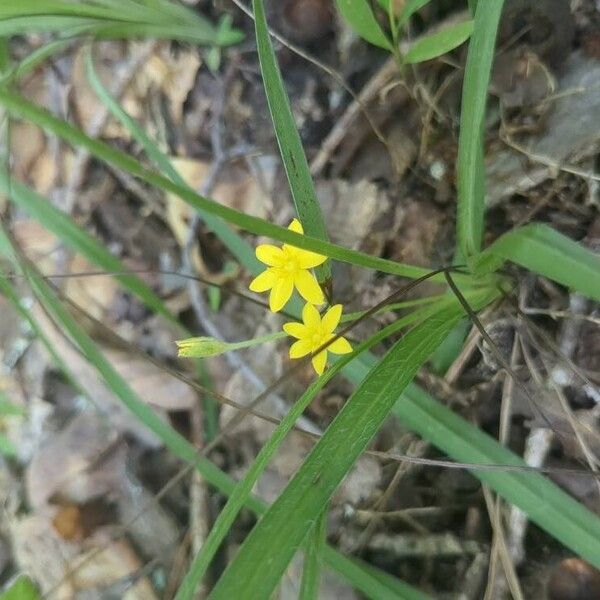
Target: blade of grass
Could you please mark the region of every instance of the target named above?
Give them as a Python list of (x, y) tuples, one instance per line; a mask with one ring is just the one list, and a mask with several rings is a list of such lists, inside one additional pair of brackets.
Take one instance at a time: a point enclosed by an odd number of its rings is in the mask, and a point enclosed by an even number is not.
[[(334, 555), (330, 547), (326, 547), (322, 554), (335, 567), (337, 572), (344, 575), (349, 582), (358, 590), (377, 600), (432, 600), (430, 596), (408, 585), (385, 572), (375, 568), (361, 560), (353, 557), (349, 558), (339, 554)], [(360, 570), (356, 570), (355, 566), (361, 566)]]
[[(506, 500), (523, 510), (531, 520), (590, 563), (600, 568), (600, 519), (543, 475), (529, 472), (472, 469), (471, 473), (498, 493)], [(524, 461), (484, 432), (462, 419), (419, 387), (411, 383), (406, 389), (401, 399), (394, 405), (392, 412), (402, 423), (435, 445), (457, 461), (488, 465), (524, 466)]]
[(24, 575), (20, 575), (0, 596), (0, 600), (39, 600), (40, 596), (36, 586), (30, 578)]
[[(204, 479), (223, 493), (229, 496), (236, 488), (236, 482), (224, 473), (209, 460), (201, 456), (189, 442), (155, 414), (133, 391), (127, 383), (112, 367), (88, 335), (83, 331), (64, 307), (51, 288), (40, 275), (21, 260), (20, 265), (28, 277), (33, 290), (56, 321), (73, 340), (89, 361), (103, 377), (107, 385), (140, 422), (157, 435), (172, 453), (198, 470)], [(247, 497), (245, 506), (259, 515), (264, 514), (266, 506), (262, 501), (251, 495)], [(327, 562), (335, 568), (336, 557), (340, 556), (334, 549), (328, 555)], [(369, 581), (371, 576), (353, 572), (353, 579), (361, 581)], [(13, 246), (12, 253), (18, 257), (18, 251)], [(378, 599), (372, 595), (373, 600)]]
[[(148, 156), (172, 182), (193, 192), (174, 167), (169, 159), (139, 125), (135, 120), (130, 117), (102, 84), (94, 68), (91, 50), (89, 47), (85, 57), (85, 63), (88, 80), (92, 88), (103, 103), (109, 110), (126, 128), (141, 145)], [(254, 252), (247, 242), (230, 228), (221, 218), (217, 217), (206, 211), (197, 210), (201, 217), (207, 225), (228, 248), (235, 257), (253, 274), (258, 274), (264, 269), (264, 265), (257, 260)]]
[(79, 252), (89, 260), (109, 272), (116, 273), (115, 277), (122, 285), (136, 296), (153, 311), (165, 317), (172, 322), (177, 322), (162, 300), (136, 275), (121, 274), (128, 270), (120, 260), (107, 251), (102, 244), (77, 225), (66, 215), (56, 208), (48, 201), (26, 186), (8, 177), (6, 172), (0, 167), (0, 193), (11, 196), (12, 201), (35, 219), (70, 247)]
[(483, 142), (487, 93), (495, 45), (496, 35), (504, 0), (481, 0), (477, 6), (474, 22), (474, 30), (469, 45), (462, 96), (458, 159), (458, 179), (457, 240), (460, 252), (467, 259), (479, 253), (481, 246), (483, 231), (485, 192), (483, 150)]
[(595, 300), (600, 302), (600, 256), (544, 224), (529, 224), (504, 234), (482, 253), (478, 261), (480, 270), (496, 270), (504, 260), (509, 260), (532, 271), (540, 274)]
[[(264, 87), (275, 132), (297, 214), (307, 235), (327, 243), (328, 238), (320, 206), (313, 183), (309, 167), (296, 126), (284, 85), (271, 42), (264, 9), (263, 0), (253, 0), (257, 46)], [(314, 270), (320, 284), (327, 284), (331, 278), (331, 263), (327, 261)]]
[(463, 315), (463, 308), (456, 302), (452, 307), (438, 313), (409, 331), (370, 372), (342, 409), (281, 494), (250, 533), (208, 597), (213, 600), (236, 598), (269, 599), (272, 593), (292, 557), (334, 491), (383, 422), (403, 389), (412, 379), (420, 367)]
[[(247, 472), (230, 497), (214, 524), (200, 551), (194, 560), (184, 579), (176, 596), (176, 600), (190, 600), (195, 597), (197, 588), (217, 551), (247, 498), (282, 442), (300, 416), (314, 399), (316, 395), (339, 371), (348, 369), (352, 370), (356, 361), (363, 353), (392, 334), (409, 325), (423, 320), (455, 302), (453, 296), (446, 296), (437, 303), (412, 312), (382, 329), (362, 343), (350, 354), (342, 356), (324, 374), (311, 384), (304, 394), (300, 397), (274, 431), (267, 443), (263, 446)], [(479, 297), (469, 299), (477, 304), (483, 300)], [(478, 292), (479, 295), (484, 294), (486, 299), (490, 292)]]
[(326, 544), (327, 532), (327, 517), (328, 511), (326, 507), (321, 513), (309, 534), (305, 546), (303, 566), (303, 572), (299, 596), (299, 600), (318, 600), (319, 596), (319, 589), (321, 573), (321, 554)]
[[(88, 137), (85, 133), (53, 115), (44, 109), (29, 102), (22, 96), (10, 90), (0, 87), (0, 102), (13, 115), (36, 124), (49, 132), (74, 145), (86, 148), (92, 155), (121, 169), (140, 179), (146, 183), (164, 191), (172, 192), (197, 210), (206, 211), (257, 235), (263, 235), (300, 248), (314, 251), (334, 259), (413, 279), (427, 274), (431, 270), (372, 256), (305, 235), (298, 234), (259, 218), (247, 215), (199, 195), (187, 188), (177, 185), (167, 178), (147, 168), (134, 158), (98, 140)], [(470, 278), (457, 276), (458, 281), (470, 281)], [(443, 280), (441, 276), (436, 281)]]

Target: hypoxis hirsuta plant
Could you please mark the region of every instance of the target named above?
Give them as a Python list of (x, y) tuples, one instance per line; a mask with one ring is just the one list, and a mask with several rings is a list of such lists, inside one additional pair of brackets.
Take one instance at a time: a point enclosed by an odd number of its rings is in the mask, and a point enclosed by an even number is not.
[[(262, 516), (215, 588), (213, 598), (268, 598), (297, 550), (304, 542), (369, 597), (424, 597), (419, 592), (377, 576), (342, 558), (317, 535), (307, 536), (322, 515), (333, 492), (387, 417), (393, 415), (455, 460), (475, 464), (471, 472), (575, 552), (600, 567), (600, 526), (597, 518), (540, 474), (518, 472), (523, 461), (411, 383), (414, 375), (466, 312), (450, 293), (433, 298), (339, 357), (312, 383), (274, 432), (241, 482), (236, 484), (207, 459), (198, 459), (193, 447), (151, 412), (115, 372), (39, 278), (32, 278), (36, 294), (52, 311), (124, 404), (180, 458), (194, 466), (209, 482), (230, 497), (188, 573), (177, 598), (190, 598), (240, 509), (245, 506)], [(172, 192), (190, 204), (254, 277), (266, 270), (243, 239), (230, 229), (229, 225), (329, 258), (314, 269), (317, 282), (326, 290), (332, 259), (413, 279), (430, 275), (443, 283), (443, 275), (432, 275), (429, 270), (372, 256), (329, 243), (268, 35), (262, 1), (255, 0), (256, 32), (264, 82), (299, 221), (304, 225), (305, 235), (244, 214), (205, 198), (184, 185), (169, 161), (119, 107), (102, 95), (113, 114), (123, 122), (159, 169), (148, 168), (133, 157), (98, 141), (6, 88), (0, 86), (0, 101), (11, 115), (37, 123), (47, 131), (159, 189)], [(465, 75), (459, 151), (458, 244), (467, 269), (453, 277), (474, 312), (498, 299), (499, 269), (507, 259), (599, 301), (600, 297), (600, 262), (597, 256), (544, 225), (529, 225), (510, 232), (482, 251), (481, 246), (484, 210), (483, 151), (482, 140), (486, 93), (494, 47), (494, 40), (502, 3), (497, 0), (478, 0)], [(269, 508), (251, 495), (252, 488), (294, 422), (322, 387), (339, 373), (358, 387), (275, 503)], [(1, 172), (0, 186), (13, 202), (57, 233), (65, 243), (103, 268), (123, 273), (124, 269), (95, 239), (39, 195)], [(133, 274), (119, 276), (121, 283), (159, 312), (169, 312)], [(380, 360), (368, 352), (375, 344), (407, 328), (411, 328)], [(512, 464), (517, 470), (478, 470), (475, 465)], [(287, 307), (300, 324), (301, 308), (293, 297)]]

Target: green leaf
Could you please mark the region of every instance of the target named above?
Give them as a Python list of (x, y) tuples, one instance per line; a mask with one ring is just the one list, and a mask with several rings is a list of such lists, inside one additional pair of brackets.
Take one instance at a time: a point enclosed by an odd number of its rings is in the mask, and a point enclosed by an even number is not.
[[(417, 278), (431, 272), (427, 269), (376, 257), (304, 235), (298, 234), (262, 219), (245, 214), (197, 194), (188, 188), (175, 184), (169, 179), (154, 171), (147, 168), (134, 158), (98, 140), (90, 138), (85, 133), (66, 122), (51, 115), (48, 111), (29, 102), (23, 96), (0, 86), (0, 101), (11, 114), (34, 123), (74, 145), (85, 148), (94, 156), (127, 172), (148, 184), (176, 195), (197, 210), (210, 213), (257, 235), (264, 235), (299, 248), (310, 250), (338, 260), (409, 278)], [(443, 276), (438, 276), (436, 281), (443, 280)], [(457, 281), (462, 279), (457, 274)]]
[(299, 600), (318, 600), (319, 596), (319, 588), (321, 572), (321, 554), (326, 545), (327, 531), (327, 517), (328, 511), (326, 507), (321, 513), (311, 530), (306, 541), (305, 546), (301, 587), (299, 595)]
[[(253, 0), (257, 45), (263, 82), (278, 144), (290, 187), (295, 208), (306, 235), (327, 242), (328, 238), (320, 206), (310, 173), (309, 167), (295, 123), (283, 82), (270, 39), (264, 9), (263, 0)], [(327, 283), (331, 278), (331, 266), (329, 260), (315, 269), (319, 283)]]
[[(275, 429), (269, 440), (265, 443), (244, 477), (233, 492), (214, 524), (200, 551), (194, 560), (176, 596), (176, 600), (191, 600), (211, 561), (253, 488), (282, 442), (300, 416), (313, 400), (318, 392), (341, 370), (352, 372), (362, 353), (406, 326), (425, 319), (449, 304), (456, 303), (452, 296), (446, 296), (433, 306), (428, 306), (412, 312), (384, 328), (363, 342), (350, 354), (339, 357), (334, 364), (306, 390)], [(476, 292), (480, 301), (480, 296), (487, 292)]]
[[(594, 514), (541, 474), (497, 468), (493, 470), (473, 469), (469, 472), (497, 492), (506, 500), (523, 510), (530, 519), (583, 558), (600, 569), (600, 518)], [(411, 384), (406, 389), (401, 399), (393, 406), (393, 412), (402, 423), (435, 445), (457, 461), (484, 465), (509, 466), (525, 466), (524, 461), (487, 434), (461, 418), (416, 385)]]
[(462, 309), (456, 301), (452, 307), (433, 316), (407, 333), (372, 370), (350, 398), (282, 493), (251, 532), (209, 596), (211, 600), (236, 598), (269, 599), (290, 560), (337, 487), (383, 422), (404, 388), (411, 380), (419, 368), (462, 316)]
[[(86, 72), (90, 85), (103, 103), (108, 109), (124, 126), (141, 145), (148, 156), (172, 182), (194, 193), (173, 166), (169, 159), (139, 125), (135, 120), (131, 118), (115, 99), (111, 96), (98, 77), (93, 64), (91, 49), (89, 47), (85, 57)], [(244, 239), (235, 232), (220, 218), (213, 215), (209, 212), (198, 210), (199, 215), (207, 226), (227, 247), (231, 252), (252, 274), (259, 274), (265, 267), (256, 259), (254, 252)]]
[(152, 310), (174, 322), (174, 318), (162, 301), (140, 278), (132, 274), (122, 274), (128, 270), (120, 260), (107, 251), (101, 243), (73, 222), (70, 218), (55, 207), (48, 201), (26, 186), (13, 179), (9, 179), (5, 170), (0, 167), (0, 193), (10, 195), (13, 202), (69, 246), (80, 253), (92, 262), (114, 274), (120, 283), (138, 297)]
[[(195, 447), (153, 412), (133, 391), (127, 383), (110, 365), (91, 339), (78, 325), (70, 314), (62, 305), (49, 285), (37, 274), (29, 269), (26, 264), (20, 264), (27, 275), (34, 291), (49, 313), (77, 345), (87, 359), (103, 377), (107, 385), (140, 422), (157, 435), (171, 452), (197, 470), (206, 481), (224, 494), (230, 495), (236, 487), (236, 482), (205, 457), (199, 455)], [(364, 582), (371, 581), (369, 575), (360, 573), (359, 567), (350, 571), (342, 556), (335, 550), (327, 548), (326, 561), (333, 569), (338, 570), (337, 564), (344, 565), (343, 576), (352, 575), (353, 579)], [(250, 494), (245, 501), (245, 507), (260, 515), (266, 511), (265, 503)], [(0, 242), (10, 248), (10, 242), (0, 227)], [(6, 281), (0, 278), (0, 288), (4, 282), (9, 289), (9, 295), (12, 291)], [(11, 248), (11, 255), (19, 259), (15, 248)]]
[(12, 36), (25, 33), (43, 33), (58, 32), (62, 37), (89, 34), (102, 38), (125, 38), (148, 37), (186, 41), (194, 43), (216, 45), (228, 45), (239, 42), (243, 37), (241, 32), (231, 29), (227, 23), (216, 28), (196, 12), (174, 2), (148, 3), (141, 3), (129, 0), (106, 0), (102, 2), (91, 0), (82, 0), (75, 2), (68, 0), (20, 0), (16, 2), (5, 2), (0, 4), (0, 35)]
[(340, 13), (359, 36), (374, 45), (390, 51), (392, 50), (392, 45), (390, 41), (384, 33), (376, 19), (367, 1), (365, 0), (336, 0), (336, 5)]
[[(354, 557), (348, 558), (339, 554), (332, 558), (335, 562), (337, 572), (342, 573), (355, 588), (370, 597), (379, 600), (431, 600), (430, 596), (408, 585), (385, 572), (375, 568), (367, 563)], [(331, 548), (326, 548), (323, 554), (327, 557), (331, 552)], [(360, 571), (351, 567), (361, 566)]]
[(473, 31), (473, 21), (468, 21), (449, 26), (440, 31), (422, 38), (417, 41), (405, 54), (403, 58), (404, 62), (409, 63), (417, 63), (433, 59), (446, 53), (452, 50), (467, 40)]
[(487, 94), (497, 31), (504, 0), (479, 0), (476, 10), (473, 33), (469, 45), (463, 89), (459, 140), (457, 185), (458, 189), (457, 237), (460, 254), (466, 259), (480, 252), (483, 233), (484, 211), (484, 179), (483, 140)]
[(493, 243), (478, 259), (476, 267), (481, 270), (498, 269), (503, 260), (509, 260), (523, 267), (549, 278), (594, 300), (600, 301), (600, 256), (544, 224), (529, 224), (506, 233)]
[(401, 27), (405, 25), (413, 14), (418, 11), (432, 0), (408, 0), (402, 10), (399, 17), (399, 26)]
[(24, 575), (20, 575), (10, 586), (9, 588), (0, 595), (0, 600), (39, 600), (40, 596), (37, 588), (30, 578)]

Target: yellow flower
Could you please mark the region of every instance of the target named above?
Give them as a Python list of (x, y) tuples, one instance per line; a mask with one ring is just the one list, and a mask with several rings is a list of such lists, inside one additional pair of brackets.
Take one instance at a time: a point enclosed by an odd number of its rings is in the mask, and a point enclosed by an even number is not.
[[(339, 323), (342, 313), (342, 305), (338, 304), (333, 306), (327, 310), (322, 317), (314, 306), (307, 303), (304, 307), (302, 315), (303, 323), (292, 322), (284, 324), (283, 328), (286, 333), (298, 339), (290, 348), (290, 358), (300, 358), (314, 352), (335, 337), (334, 331)], [(336, 354), (344, 354), (352, 352), (352, 347), (344, 337), (340, 337), (325, 349), (312, 357), (312, 365), (320, 376), (324, 371), (327, 359), (327, 351)]]
[[(290, 298), (295, 287), (303, 298), (309, 303), (318, 305), (324, 302), (324, 295), (315, 278), (308, 270), (324, 263), (327, 257), (285, 244), (280, 248), (272, 245), (264, 244), (256, 247), (256, 255), (259, 260), (267, 265), (267, 269), (256, 277), (250, 284), (250, 290), (256, 292), (264, 292), (270, 290), (269, 304), (271, 311), (276, 312), (282, 309)], [(295, 218), (287, 228), (297, 233), (303, 234), (302, 224)]]

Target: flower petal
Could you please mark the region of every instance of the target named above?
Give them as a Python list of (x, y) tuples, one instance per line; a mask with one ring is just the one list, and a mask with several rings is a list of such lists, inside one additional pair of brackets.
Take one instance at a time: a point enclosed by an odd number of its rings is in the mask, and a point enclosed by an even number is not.
[(314, 368), (318, 375), (321, 375), (324, 371), (326, 365), (327, 357), (327, 351), (325, 350), (319, 353), (312, 358), (312, 364)]
[(322, 318), (322, 322), (324, 330), (332, 333), (338, 325), (341, 318), (343, 308), (341, 304), (336, 304), (328, 309)]
[(313, 304), (307, 303), (304, 307), (302, 313), (303, 322), (308, 328), (315, 329), (321, 326), (321, 318), (319, 313)]
[(344, 337), (340, 337), (327, 347), (327, 350), (335, 354), (344, 354), (351, 353), (353, 349), (349, 342)]
[(280, 266), (284, 259), (284, 255), (282, 249), (270, 244), (262, 244), (257, 247), (255, 252), (258, 259), (265, 264), (269, 266)]
[(296, 288), (302, 297), (309, 303), (318, 305), (323, 303), (325, 299), (322, 291), (313, 275), (304, 269), (296, 272), (294, 279), (294, 283)]
[(305, 340), (298, 340), (292, 344), (289, 351), (289, 355), (291, 359), (297, 359), (303, 357), (307, 355), (311, 352), (311, 347), (309, 342)]
[(277, 275), (273, 269), (268, 268), (252, 280), (249, 286), (249, 289), (254, 292), (264, 292), (274, 287), (278, 279)]
[(273, 312), (277, 312), (281, 310), (289, 300), (292, 294), (294, 285), (292, 277), (283, 277), (279, 276), (276, 283), (271, 290), (269, 300), (270, 310)]
[(301, 339), (308, 336), (307, 327), (304, 324), (295, 322), (290, 322), (283, 325), (283, 330), (289, 335), (296, 338)]
[(302, 225), (298, 219), (294, 218), (288, 227), (288, 229), (292, 231), (300, 234), (304, 234), (304, 231)]
[(299, 249), (295, 250), (296, 255), (296, 259), (299, 267), (303, 269), (308, 269), (313, 268), (323, 263), (327, 260), (327, 257), (310, 251)]

